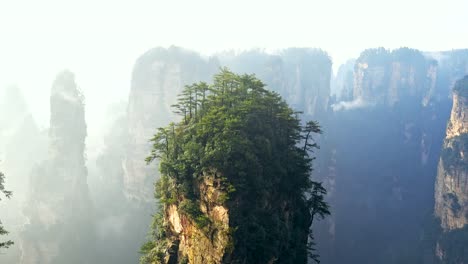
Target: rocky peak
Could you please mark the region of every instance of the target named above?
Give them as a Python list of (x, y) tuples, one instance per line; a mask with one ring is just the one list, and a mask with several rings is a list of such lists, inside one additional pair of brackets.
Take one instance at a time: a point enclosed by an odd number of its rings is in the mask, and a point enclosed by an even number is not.
[(443, 147), (441, 158), (439, 164), (436, 188), (436, 205), (435, 209), (436, 215), (440, 218), (443, 229), (448, 230), (463, 228), (468, 222), (468, 125), (468, 75), (456, 82), (453, 91), (453, 106), (449, 123), (447, 127), (447, 135)]
[[(62, 100), (66, 100), (73, 103), (78, 104), (83, 103), (84, 98), (75, 81), (75, 77), (73, 73), (67, 70), (66, 70), (58, 74), (53, 84), (51, 91), (51, 98), (59, 98)], [(51, 103), (54, 103), (54, 100), (51, 100)]]
[[(84, 168), (84, 155), (85, 139), (87, 135), (87, 131), (85, 119), (84, 98), (81, 92), (78, 88), (75, 82), (75, 78), (73, 73), (69, 71), (64, 71), (59, 74), (54, 82), (51, 90), (50, 105), (50, 109), (51, 113), (50, 117), (49, 140), (50, 138), (49, 160), (63, 159), (74, 163), (78, 160), (80, 167)], [(78, 171), (81, 175), (86, 174), (85, 168)], [(68, 153), (65, 157), (61, 155), (64, 153)], [(82, 178), (84, 177), (78, 176), (75, 178)]]
[[(91, 220), (92, 208), (88, 193), (87, 178), (87, 170), (85, 164), (84, 153), (86, 133), (83, 96), (76, 85), (73, 73), (65, 71), (58, 75), (52, 86), (50, 101), (50, 108), (51, 114), (50, 121), (48, 155), (47, 160), (32, 171), (30, 196), (25, 209), (25, 214), (28, 219), (23, 232), (20, 244), (22, 251), (21, 264), (35, 263), (74, 263), (78, 260), (82, 263), (86, 263), (86, 259), (92, 258), (92, 225)], [(75, 243), (70, 241), (80, 241)]]

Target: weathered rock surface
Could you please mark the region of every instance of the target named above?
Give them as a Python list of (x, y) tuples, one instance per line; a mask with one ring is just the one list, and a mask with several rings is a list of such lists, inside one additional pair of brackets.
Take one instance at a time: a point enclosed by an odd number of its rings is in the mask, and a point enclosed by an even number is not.
[(170, 205), (165, 210), (165, 215), (164, 219), (169, 222), (169, 225), (172, 231), (172, 235), (170, 238), (175, 250), (167, 258), (167, 263), (184, 263), (182, 259), (186, 258), (189, 263), (223, 263), (223, 258), (231, 253), (232, 248), (228, 246), (233, 243), (230, 232), (229, 223), (230, 218), (228, 206), (220, 201), (221, 196), (226, 195), (225, 191), (218, 189), (219, 183), (213, 176), (205, 175), (203, 181), (199, 185), (200, 199), (200, 210), (214, 223), (207, 227), (201, 228), (185, 214), (180, 212), (181, 209), (174, 205)]
[(391, 52), (382, 48), (365, 50), (356, 62), (354, 78), (354, 99), (360, 98), (375, 103), (382, 103), (392, 105), (400, 101), (409, 97), (419, 97), (421, 102), (424, 97), (426, 105), (436, 84), (437, 73), (436, 68), (437, 64), (436, 61), (425, 58), (422, 53), (416, 50), (405, 48), (398, 49)]
[(49, 149), (47, 160), (32, 172), (30, 194), (25, 211), (28, 221), (24, 228), (20, 244), (22, 251), (21, 263), (26, 264), (31, 263), (89, 263), (93, 256), (93, 241), (92, 236), (94, 232), (92, 222), (93, 210), (89, 199), (84, 151), (85, 147), (86, 129), (84, 103), (84, 98), (76, 85), (73, 73), (65, 71), (58, 75), (52, 86), (50, 101), (51, 113), (49, 135)]
[(435, 211), (436, 215), (441, 221), (441, 225), (444, 230), (450, 230), (463, 228), (468, 222), (468, 75), (465, 78), (457, 82), (454, 89), (453, 100), (453, 106), (449, 122), (447, 128), (447, 132), (439, 165), (436, 185), (436, 189), (435, 202), (436, 200)]

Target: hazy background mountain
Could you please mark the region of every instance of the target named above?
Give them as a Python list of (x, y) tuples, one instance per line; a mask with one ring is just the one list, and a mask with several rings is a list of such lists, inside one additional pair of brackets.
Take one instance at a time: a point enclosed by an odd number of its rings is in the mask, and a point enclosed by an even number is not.
[[(314, 179), (324, 182), (333, 215), (313, 226), (323, 263), (463, 263), (455, 241), (466, 239), (466, 168), (464, 128), (467, 110), (463, 92), (453, 96), (452, 91), (458, 81), (468, 74), (468, 30), (465, 26), (467, 3), (461, 0), (438, 1), (331, 1), (321, 2), (299, 1), (281, 2), (157, 1), (47, 1), (8, 1), (0, 3), (0, 169), (6, 176), (6, 187), (14, 193), (13, 199), (0, 201), (0, 218), (15, 246), (0, 252), (0, 262), (9, 263), (81, 263), (138, 263), (140, 245), (145, 241), (156, 203), (153, 194), (153, 183), (158, 176), (157, 163), (147, 165), (145, 161), (152, 147), (149, 140), (158, 128), (178, 119), (171, 109), (184, 86), (198, 81), (208, 81), (220, 67), (227, 67), (237, 73), (253, 73), (272, 90), (278, 93), (305, 118), (319, 121), (325, 133), (316, 138), (321, 147), (316, 153)], [(450, 185), (454, 181), (464, 184)]]

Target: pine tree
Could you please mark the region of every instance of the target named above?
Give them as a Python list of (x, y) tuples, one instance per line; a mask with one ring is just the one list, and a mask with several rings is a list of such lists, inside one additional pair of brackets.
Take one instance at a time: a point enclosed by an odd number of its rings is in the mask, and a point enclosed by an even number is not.
[[(5, 176), (1, 171), (0, 173), (0, 194), (9, 199), (12, 195), (12, 192), (5, 189), (4, 182), (5, 184)], [(12, 245), (15, 244), (10, 240), (6, 241), (0, 241), (0, 249), (3, 248), (8, 248)], [(9, 233), (7, 230), (5, 230), (0, 220), (0, 236), (3, 235), (5, 235)], [(0, 195), (0, 199), (1, 201), (1, 197)]]

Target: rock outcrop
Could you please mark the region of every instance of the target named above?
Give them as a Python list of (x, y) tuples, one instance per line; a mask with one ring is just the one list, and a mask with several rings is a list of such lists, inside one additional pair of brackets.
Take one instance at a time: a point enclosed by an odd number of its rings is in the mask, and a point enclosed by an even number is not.
[(437, 181), (436, 186), (436, 200), (435, 213), (440, 218), (443, 229), (448, 230), (459, 229), (468, 224), (468, 125), (468, 76), (466, 76), (456, 83), (453, 93), (453, 106), (443, 147), (443, 150), (439, 164)]
[(157, 128), (167, 125), (170, 121), (176, 121), (176, 115), (172, 112), (171, 105), (175, 104), (179, 93), (185, 85), (191, 84), (199, 80), (207, 81), (218, 66), (216, 60), (205, 60), (196, 53), (171, 46), (169, 49), (159, 48), (152, 49), (141, 56), (134, 65), (128, 108), (128, 132), (129, 136), (127, 148), (127, 154), (123, 163), (124, 169), (124, 190), (127, 198), (139, 201), (150, 202), (153, 197), (153, 184), (156, 178), (157, 165), (147, 166), (145, 159), (150, 153), (151, 145), (149, 141), (155, 133)]
[[(178, 253), (181, 251), (190, 263), (223, 263), (224, 256), (229, 254), (231, 249), (232, 244), (229, 223), (230, 219), (229, 210), (225, 203), (219, 202), (223, 196), (227, 195), (226, 191), (219, 188), (221, 185), (218, 178), (209, 175), (205, 175), (203, 181), (198, 186), (200, 195), (200, 206), (201, 210), (214, 224), (204, 228), (199, 226), (185, 214), (178, 213), (183, 210), (175, 205), (169, 205), (165, 212), (165, 219), (167, 219), (174, 233), (173, 242), (174, 254), (168, 255), (168, 263), (184, 263), (182, 259), (179, 259)], [(170, 262), (177, 260), (179, 262)]]
[(453, 93), (453, 104), (452, 111), (449, 123), (447, 129), (447, 133), (446, 140), (462, 136), (468, 133), (468, 80), (468, 76), (466, 76), (457, 82), (454, 88)]
[(91, 263), (93, 248), (93, 231), (92, 218), (93, 212), (88, 192), (87, 179), (87, 170), (85, 166), (85, 139), (87, 134), (85, 120), (84, 97), (77, 87), (75, 81), (74, 74), (68, 71), (64, 71), (58, 75), (52, 86), (50, 101), (50, 109), (49, 148), (47, 160), (32, 172), (30, 194), (25, 211), (28, 221), (24, 228), (20, 245), (22, 252), (21, 264), (46, 263)]
[(382, 103), (392, 105), (404, 99), (418, 96), (423, 104), (423, 97), (426, 105), (429, 98), (430, 92), (434, 89), (436, 82), (436, 68), (437, 64), (436, 61), (426, 59), (420, 51), (404, 48), (391, 51), (381, 48), (376, 49), (370, 49), (363, 52), (356, 62), (355, 66), (354, 81), (354, 91), (353, 95), (354, 99), (358, 98), (375, 103)]
[(435, 186), (435, 215), (440, 221), (442, 232), (437, 242), (436, 255), (443, 263), (452, 263), (459, 264), (468, 262), (468, 256), (465, 251), (468, 240), (468, 75), (456, 82), (453, 91), (453, 106), (439, 163), (436, 185)]

